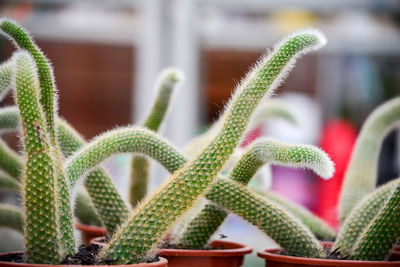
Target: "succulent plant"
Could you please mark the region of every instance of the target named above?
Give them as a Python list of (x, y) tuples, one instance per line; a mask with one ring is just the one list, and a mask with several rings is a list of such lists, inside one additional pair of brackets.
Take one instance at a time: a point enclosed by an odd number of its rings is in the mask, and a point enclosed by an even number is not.
[[(153, 257), (159, 244), (172, 226), (204, 196), (208, 201), (188, 227), (203, 233), (204, 238), (187, 239), (202, 246), (229, 211), (242, 217), (276, 240), (288, 254), (305, 257), (326, 257), (325, 253), (313, 232), (333, 236), (331, 230), (318, 219), (286, 201), (268, 194), (262, 196), (245, 187), (259, 167), (267, 163), (310, 168), (323, 177), (330, 177), (334, 168), (326, 154), (314, 147), (302, 145), (290, 145), (268, 139), (260, 139), (251, 145), (227, 176), (222, 176), (220, 172), (240, 142), (258, 105), (266, 96), (270, 96), (283, 80), (299, 56), (319, 48), (325, 44), (324, 36), (316, 31), (297, 32), (281, 42), (267, 55), (261, 59), (238, 87), (223, 113), (216, 129), (193, 158), (186, 158), (179, 150), (155, 133), (165, 113), (141, 127), (136, 126), (114, 129), (99, 136), (87, 143), (68, 123), (57, 116), (55, 101), (56, 90), (51, 67), (43, 54), (26, 33), (15, 22), (4, 20), (0, 22), (0, 29), (16, 43), (20, 49), (8, 63), (13, 71), (2, 76), (13, 81), (18, 108), (9, 108), (0, 112), (0, 126), (4, 131), (19, 129), (24, 147), (24, 155), (18, 155), (1, 142), (0, 157), (4, 157), (6, 163), (0, 167), (10, 176), (0, 180), (12, 190), (22, 187), (24, 207), (23, 213), (16, 209), (0, 206), (0, 213), (8, 214), (8, 221), (15, 220), (18, 229), (24, 231), (27, 262), (52, 264), (60, 263), (64, 256), (75, 253), (76, 240), (73, 234), (71, 201), (77, 186), (83, 180), (87, 194), (83, 190), (78, 198), (91, 199), (94, 206), (86, 206), (90, 210), (95, 209), (112, 237), (97, 257), (98, 262), (121, 264), (143, 262)], [(109, 176), (99, 165), (108, 158), (118, 153), (134, 153), (157, 161), (173, 174), (161, 187), (143, 199), (131, 210), (118, 193)], [(391, 223), (390, 237), (397, 234), (394, 228), (398, 219), (395, 209), (399, 191), (393, 182), (393, 194), (383, 189), (371, 201), (380, 201), (388, 194), (387, 200), (367, 231), (358, 237), (352, 258), (363, 259), (363, 252), (374, 241), (371, 237), (384, 234), (380, 222)], [(196, 226), (196, 219), (203, 218)], [(218, 218), (209, 214), (219, 214)], [(212, 223), (209, 219), (218, 219)]]

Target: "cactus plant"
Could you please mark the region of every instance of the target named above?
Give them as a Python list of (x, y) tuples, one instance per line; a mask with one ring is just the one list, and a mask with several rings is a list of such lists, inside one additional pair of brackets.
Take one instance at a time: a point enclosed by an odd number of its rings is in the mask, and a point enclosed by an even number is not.
[[(220, 208), (238, 214), (275, 239), (289, 254), (307, 257), (325, 257), (320, 244), (308, 227), (288, 212), (279, 204), (248, 190), (244, 186), (258, 167), (268, 160), (275, 160), (296, 166), (308, 166), (324, 176), (329, 176), (332, 169), (325, 155), (311, 147), (299, 146), (285, 146), (272, 141), (255, 143), (257, 148), (243, 158), (229, 175), (238, 181), (220, 176), (219, 173), (239, 143), (257, 106), (265, 96), (271, 95), (292, 67), (298, 56), (323, 46), (325, 39), (318, 31), (308, 31), (295, 33), (275, 47), (268, 56), (264, 56), (238, 87), (221, 118), (221, 124), (215, 134), (194, 158), (187, 159), (174, 147), (154, 132), (143, 127), (129, 127), (112, 130), (99, 136), (87, 144), (67, 123), (56, 116), (54, 101), (55, 87), (52, 72), (47, 60), (25, 32), (13, 22), (1, 21), (0, 28), (14, 39), (23, 51), (16, 54), (14, 59), (16, 94), (19, 116), (9, 112), (5, 117), (20, 118), (24, 151), (24, 166), (22, 174), (23, 187), (26, 249), (27, 261), (37, 263), (59, 263), (65, 255), (74, 253), (75, 240), (66, 229), (73, 224), (59, 213), (68, 210), (72, 192), (80, 181), (85, 179), (85, 186), (100, 216), (104, 220), (104, 213), (100, 209), (108, 207), (109, 203), (96, 202), (101, 192), (108, 192), (110, 183), (108, 175), (89, 177), (95, 171), (101, 171), (98, 166), (104, 160), (118, 153), (138, 153), (156, 160), (172, 173), (168, 181), (155, 192), (143, 199), (128, 215), (129, 209), (121, 199), (123, 211), (114, 208), (109, 214), (115, 214), (122, 223), (111, 227), (111, 239), (98, 256), (98, 261), (119, 264), (142, 262), (154, 256), (155, 249), (172, 225), (203, 196)], [(4, 123), (4, 129), (18, 127), (19, 123), (12, 124)], [(63, 152), (68, 159), (62, 163), (59, 150)], [(113, 197), (120, 197), (117, 191), (112, 191)], [(243, 169), (242, 162), (247, 162)]]

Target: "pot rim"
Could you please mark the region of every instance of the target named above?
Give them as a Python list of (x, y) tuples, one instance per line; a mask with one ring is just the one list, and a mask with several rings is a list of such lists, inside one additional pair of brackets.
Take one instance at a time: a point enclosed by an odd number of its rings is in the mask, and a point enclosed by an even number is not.
[(183, 249), (159, 249), (158, 255), (163, 256), (175, 256), (198, 257), (219, 257), (236, 256), (240, 256), (248, 254), (254, 250), (250, 246), (230, 241), (218, 240), (214, 240), (210, 243), (215, 246), (222, 245), (232, 245), (238, 248), (230, 248), (218, 250), (205, 250)]
[(399, 266), (400, 261), (366, 261), (346, 260), (324, 259), (311, 258), (307, 258), (292, 256), (282, 255), (276, 254), (283, 250), (280, 248), (275, 248), (271, 249), (262, 249), (258, 250), (257, 255), (262, 258), (266, 260), (276, 261), (277, 262), (292, 263), (325, 266)]
[[(123, 265), (65, 265), (59, 264), (61, 265), (47, 264), (41, 264), (21, 263), (2, 261), (0, 261), (0, 266), (8, 267), (40, 267), (44, 266), (65, 267), (108, 267), (112, 266), (139, 267), (158, 267), (167, 266), (166, 264), (168, 263), (167, 259), (163, 258), (164, 257), (159, 257), (159, 261), (150, 263), (127, 264)], [(3, 256), (9, 254), (25, 253), (22, 251), (14, 251), (16, 252), (12, 252), (0, 253), (0, 256)]]
[(76, 229), (80, 230), (81, 231), (93, 234), (96, 234), (107, 235), (107, 231), (105, 227), (100, 226), (96, 226), (84, 224), (77, 222), (75, 224)]

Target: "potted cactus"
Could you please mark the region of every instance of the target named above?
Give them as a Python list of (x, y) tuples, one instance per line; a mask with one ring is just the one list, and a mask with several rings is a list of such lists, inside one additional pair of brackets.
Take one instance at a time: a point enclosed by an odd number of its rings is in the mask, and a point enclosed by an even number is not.
[[(5, 214), (20, 214), (26, 249), (24, 253), (13, 253), (2, 256), (0, 266), (16, 265), (8, 262), (13, 256), (28, 264), (67, 264), (76, 259), (77, 253), (73, 224), (72, 200), (77, 186), (82, 180), (98, 214), (109, 233), (110, 239), (91, 260), (89, 264), (132, 264), (156, 266), (166, 266), (166, 260), (155, 258), (157, 247), (174, 223), (197, 202), (200, 196), (207, 192), (206, 197), (215, 203), (242, 216), (268, 232), (271, 221), (259, 218), (257, 211), (265, 215), (276, 211), (277, 224), (272, 229), (281, 224), (280, 220), (287, 221), (292, 219), (291, 215), (287, 216), (278, 208), (272, 208), (268, 201), (250, 192), (239, 183), (217, 175), (239, 143), (252, 114), (261, 100), (267, 95), (271, 95), (300, 55), (319, 48), (324, 42), (323, 36), (315, 31), (297, 32), (279, 44), (270, 55), (263, 58), (238, 87), (222, 116), (222, 121), (215, 134), (194, 157), (188, 160), (174, 147), (154, 132), (143, 127), (128, 127), (115, 129), (99, 136), (88, 143), (65, 121), (57, 117), (56, 109), (56, 89), (52, 69), (45, 56), (22, 28), (12, 21), (4, 20), (0, 22), (0, 30), (15, 43), (19, 49), (8, 63), (11, 67), (10, 78), (14, 86), (18, 112), (11, 115), (20, 119), (21, 137), (24, 148), (22, 174), (14, 176), (22, 182), (23, 214), (11, 209), (4, 209)], [(107, 173), (98, 165), (106, 159), (117, 153), (138, 153), (155, 159), (173, 174), (158, 190), (144, 198), (132, 211), (120, 196)], [(289, 230), (298, 245), (313, 237), (307, 228), (294, 219), (294, 225), (299, 226), (300, 231)], [(246, 199), (246, 207), (233, 205), (241, 199)], [(299, 231), (306, 236), (304, 240), (297, 240)], [(300, 149), (297, 154), (300, 159), (307, 149)], [(286, 244), (290, 241), (281, 240)]]
[(319, 259), (307, 259), (305, 255), (289, 253), (283, 245), (281, 245), (289, 256), (280, 255), (278, 250), (262, 250), (257, 254), (266, 259), (267, 266), (280, 266), (278, 262), (295, 266), (399, 266), (400, 262), (389, 261), (392, 248), (394, 247), (400, 235), (400, 215), (398, 207), (399, 195), (399, 179), (394, 180), (374, 190), (377, 178), (377, 168), (379, 152), (384, 138), (396, 125), (400, 120), (400, 98), (395, 98), (385, 103), (372, 112), (364, 124), (357, 140), (344, 180), (339, 205), (339, 217), (341, 224), (338, 236), (333, 244), (325, 244), (326, 250), (320, 255)]

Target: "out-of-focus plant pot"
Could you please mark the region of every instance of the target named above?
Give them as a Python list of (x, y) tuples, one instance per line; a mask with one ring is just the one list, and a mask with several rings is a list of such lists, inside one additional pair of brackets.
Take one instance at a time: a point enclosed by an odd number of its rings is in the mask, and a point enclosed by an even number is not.
[(248, 246), (238, 243), (228, 241), (216, 240), (209, 245), (217, 249), (205, 250), (174, 249), (160, 249), (158, 255), (166, 258), (169, 262), (168, 266), (173, 267), (184, 267), (188, 266), (193, 267), (238, 267), (243, 265), (244, 256), (252, 252), (252, 248)]
[(105, 227), (94, 226), (82, 224), (80, 223), (76, 223), (75, 226), (81, 233), (82, 244), (89, 245), (91, 240), (97, 237), (103, 237), (107, 235), (107, 231)]
[[(77, 267), (84, 267), (82, 266), (89, 267), (138, 267), (166, 267), (168, 266), (168, 262), (165, 258), (159, 257), (159, 261), (158, 262), (148, 263), (132, 264), (124, 265), (56, 265), (40, 264), (18, 263), (12, 262), (0, 261), (0, 267), (72, 267), (70, 266)], [(21, 253), (23, 252), (12, 252), (8, 253), (0, 253), (0, 257), (13, 254)]]
[[(336, 267), (340, 266), (353, 267), (373, 266), (377, 267), (382, 266), (400, 266), (400, 261), (362, 261), (346, 260), (324, 259), (308, 258), (296, 257), (292, 256), (280, 255), (281, 249), (262, 249), (258, 251), (257, 255), (265, 260), (265, 266), (272, 267), (314, 267), (325, 266)], [(333, 244), (330, 242), (321, 242), (325, 247), (329, 247)]]

